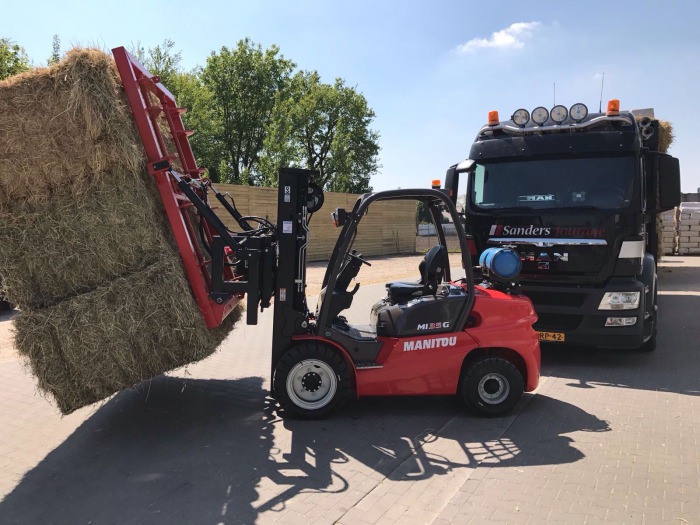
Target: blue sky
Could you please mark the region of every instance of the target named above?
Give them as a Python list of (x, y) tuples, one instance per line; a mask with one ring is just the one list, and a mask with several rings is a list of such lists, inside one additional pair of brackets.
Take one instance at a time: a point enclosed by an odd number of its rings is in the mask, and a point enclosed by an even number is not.
[(37, 66), (45, 62), (51, 51), (52, 36), (58, 33), (64, 51), (75, 45), (97, 45), (105, 49), (139, 42), (148, 49), (170, 37), (181, 52), (185, 69), (204, 64), (209, 53), (248, 37), (265, 47), (276, 43), (284, 56), (296, 62), (299, 68), (317, 70), (327, 83), (339, 76), (362, 92), (377, 115), (373, 126), (380, 134), (382, 172), (371, 180), (375, 190), (428, 185), (433, 178), (443, 178), (447, 167), (467, 157), (471, 143), (489, 110), (498, 109), (503, 120), (519, 107), (553, 106), (556, 83), (556, 102), (567, 106), (582, 101), (593, 111), (598, 109), (602, 76), (604, 72), (603, 106), (609, 98), (619, 98), (623, 109), (654, 107), (657, 117), (671, 121), (677, 138), (670, 152), (681, 160), (682, 191), (695, 192), (700, 185), (700, 149), (696, 144), (700, 50), (700, 1), (525, 1), (473, 2), (465, 0), (320, 2), (307, 0), (255, 2), (215, 1), (76, 1), (57, 9), (55, 1), (5, 2), (0, 20), (0, 35), (23, 46)]

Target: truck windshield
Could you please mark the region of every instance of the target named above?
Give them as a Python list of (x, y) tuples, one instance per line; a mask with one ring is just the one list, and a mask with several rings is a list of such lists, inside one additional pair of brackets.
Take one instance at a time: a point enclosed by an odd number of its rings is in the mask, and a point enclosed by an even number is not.
[(634, 156), (619, 157), (574, 158), (566, 159), (526, 160), (514, 162), (496, 162), (477, 164), (474, 174), (470, 200), (476, 208), (485, 210), (524, 209), (560, 209), (564, 208), (603, 209), (617, 209), (629, 207), (632, 198), (635, 163)]

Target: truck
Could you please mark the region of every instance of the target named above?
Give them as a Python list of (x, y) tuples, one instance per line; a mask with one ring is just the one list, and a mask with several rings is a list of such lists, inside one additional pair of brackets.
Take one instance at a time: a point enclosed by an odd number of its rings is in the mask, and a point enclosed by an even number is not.
[(510, 247), (519, 253), (522, 263), (520, 279), (523, 292), (532, 300), (539, 319), (534, 326), (542, 342), (563, 345), (609, 348), (634, 348), (649, 352), (656, 348), (658, 309), (658, 239), (656, 225), (657, 214), (675, 207), (680, 203), (680, 173), (679, 160), (659, 150), (659, 121), (649, 116), (639, 117), (632, 112), (620, 110), (619, 99), (610, 100), (605, 112), (589, 113), (585, 104), (577, 103), (568, 108), (562, 105), (515, 111), (509, 120), (500, 121), (497, 110), (489, 113), (487, 124), (478, 131), (467, 159), (448, 168), (444, 188), (456, 203), (461, 175), (467, 179), (463, 216), (474, 255), (478, 256), (489, 247)]
[[(409, 395), (456, 395), (480, 415), (499, 416), (512, 410), (524, 394), (537, 388), (540, 368), (539, 338), (532, 327), (536, 317), (531, 301), (512, 286), (519, 268), (512, 265), (514, 254), (495, 257), (488, 266), (489, 286), (476, 286), (464, 232), (460, 224), (460, 262), (465, 276), (452, 276), (441, 219), (443, 212), (458, 220), (456, 206), (443, 191), (430, 188), (404, 189), (359, 195), (352, 210), (336, 209), (331, 215), (340, 232), (326, 271), (317, 306), (312, 312), (306, 298), (306, 251), (309, 241), (309, 221), (325, 202), (317, 171), (283, 167), (279, 172), (276, 224), (262, 217), (243, 217), (233, 202), (215, 188), (197, 165), (181, 117), (184, 111), (165, 87), (122, 47), (112, 51), (144, 148), (148, 171), (155, 179), (194, 296), (208, 328), (216, 328), (245, 296), (247, 303), (246, 323), (257, 324), (259, 311), (273, 306), (270, 383), (272, 392), (285, 415), (307, 418), (323, 418), (341, 406), (349, 397)], [(438, 243), (424, 255), (415, 280), (389, 282), (371, 308), (369, 326), (354, 326), (342, 315), (352, 304), (360, 283), (353, 283), (363, 267), (372, 263), (352, 246), (362, 220), (376, 203), (406, 199), (422, 203), (429, 209), (437, 226)], [(239, 227), (236, 231), (227, 228), (217, 213), (229, 213)]]

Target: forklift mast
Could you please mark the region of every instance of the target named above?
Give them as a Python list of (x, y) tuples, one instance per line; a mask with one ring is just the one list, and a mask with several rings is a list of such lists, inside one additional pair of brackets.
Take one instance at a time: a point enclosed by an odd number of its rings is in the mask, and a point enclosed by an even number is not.
[(290, 168), (282, 168), (279, 172), (278, 197), (277, 232), (278, 257), (275, 284), (275, 297), (273, 326), (272, 359), (273, 368), (284, 351), (291, 345), (292, 336), (310, 332), (310, 316), (306, 296), (306, 261), (309, 238), (308, 222), (312, 214), (320, 208), (323, 202), (321, 190), (314, 182), (319, 173), (314, 171)]

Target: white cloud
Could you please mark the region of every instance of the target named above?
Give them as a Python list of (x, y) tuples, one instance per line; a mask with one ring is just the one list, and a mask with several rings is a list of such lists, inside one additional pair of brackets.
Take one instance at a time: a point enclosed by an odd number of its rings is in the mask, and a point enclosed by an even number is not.
[(478, 38), (472, 39), (463, 44), (457, 46), (457, 51), (461, 53), (470, 53), (478, 49), (488, 48), (509, 49), (518, 49), (523, 48), (525, 44), (524, 40), (531, 38), (533, 30), (540, 25), (540, 22), (517, 22), (504, 29), (495, 32), (488, 38)]

